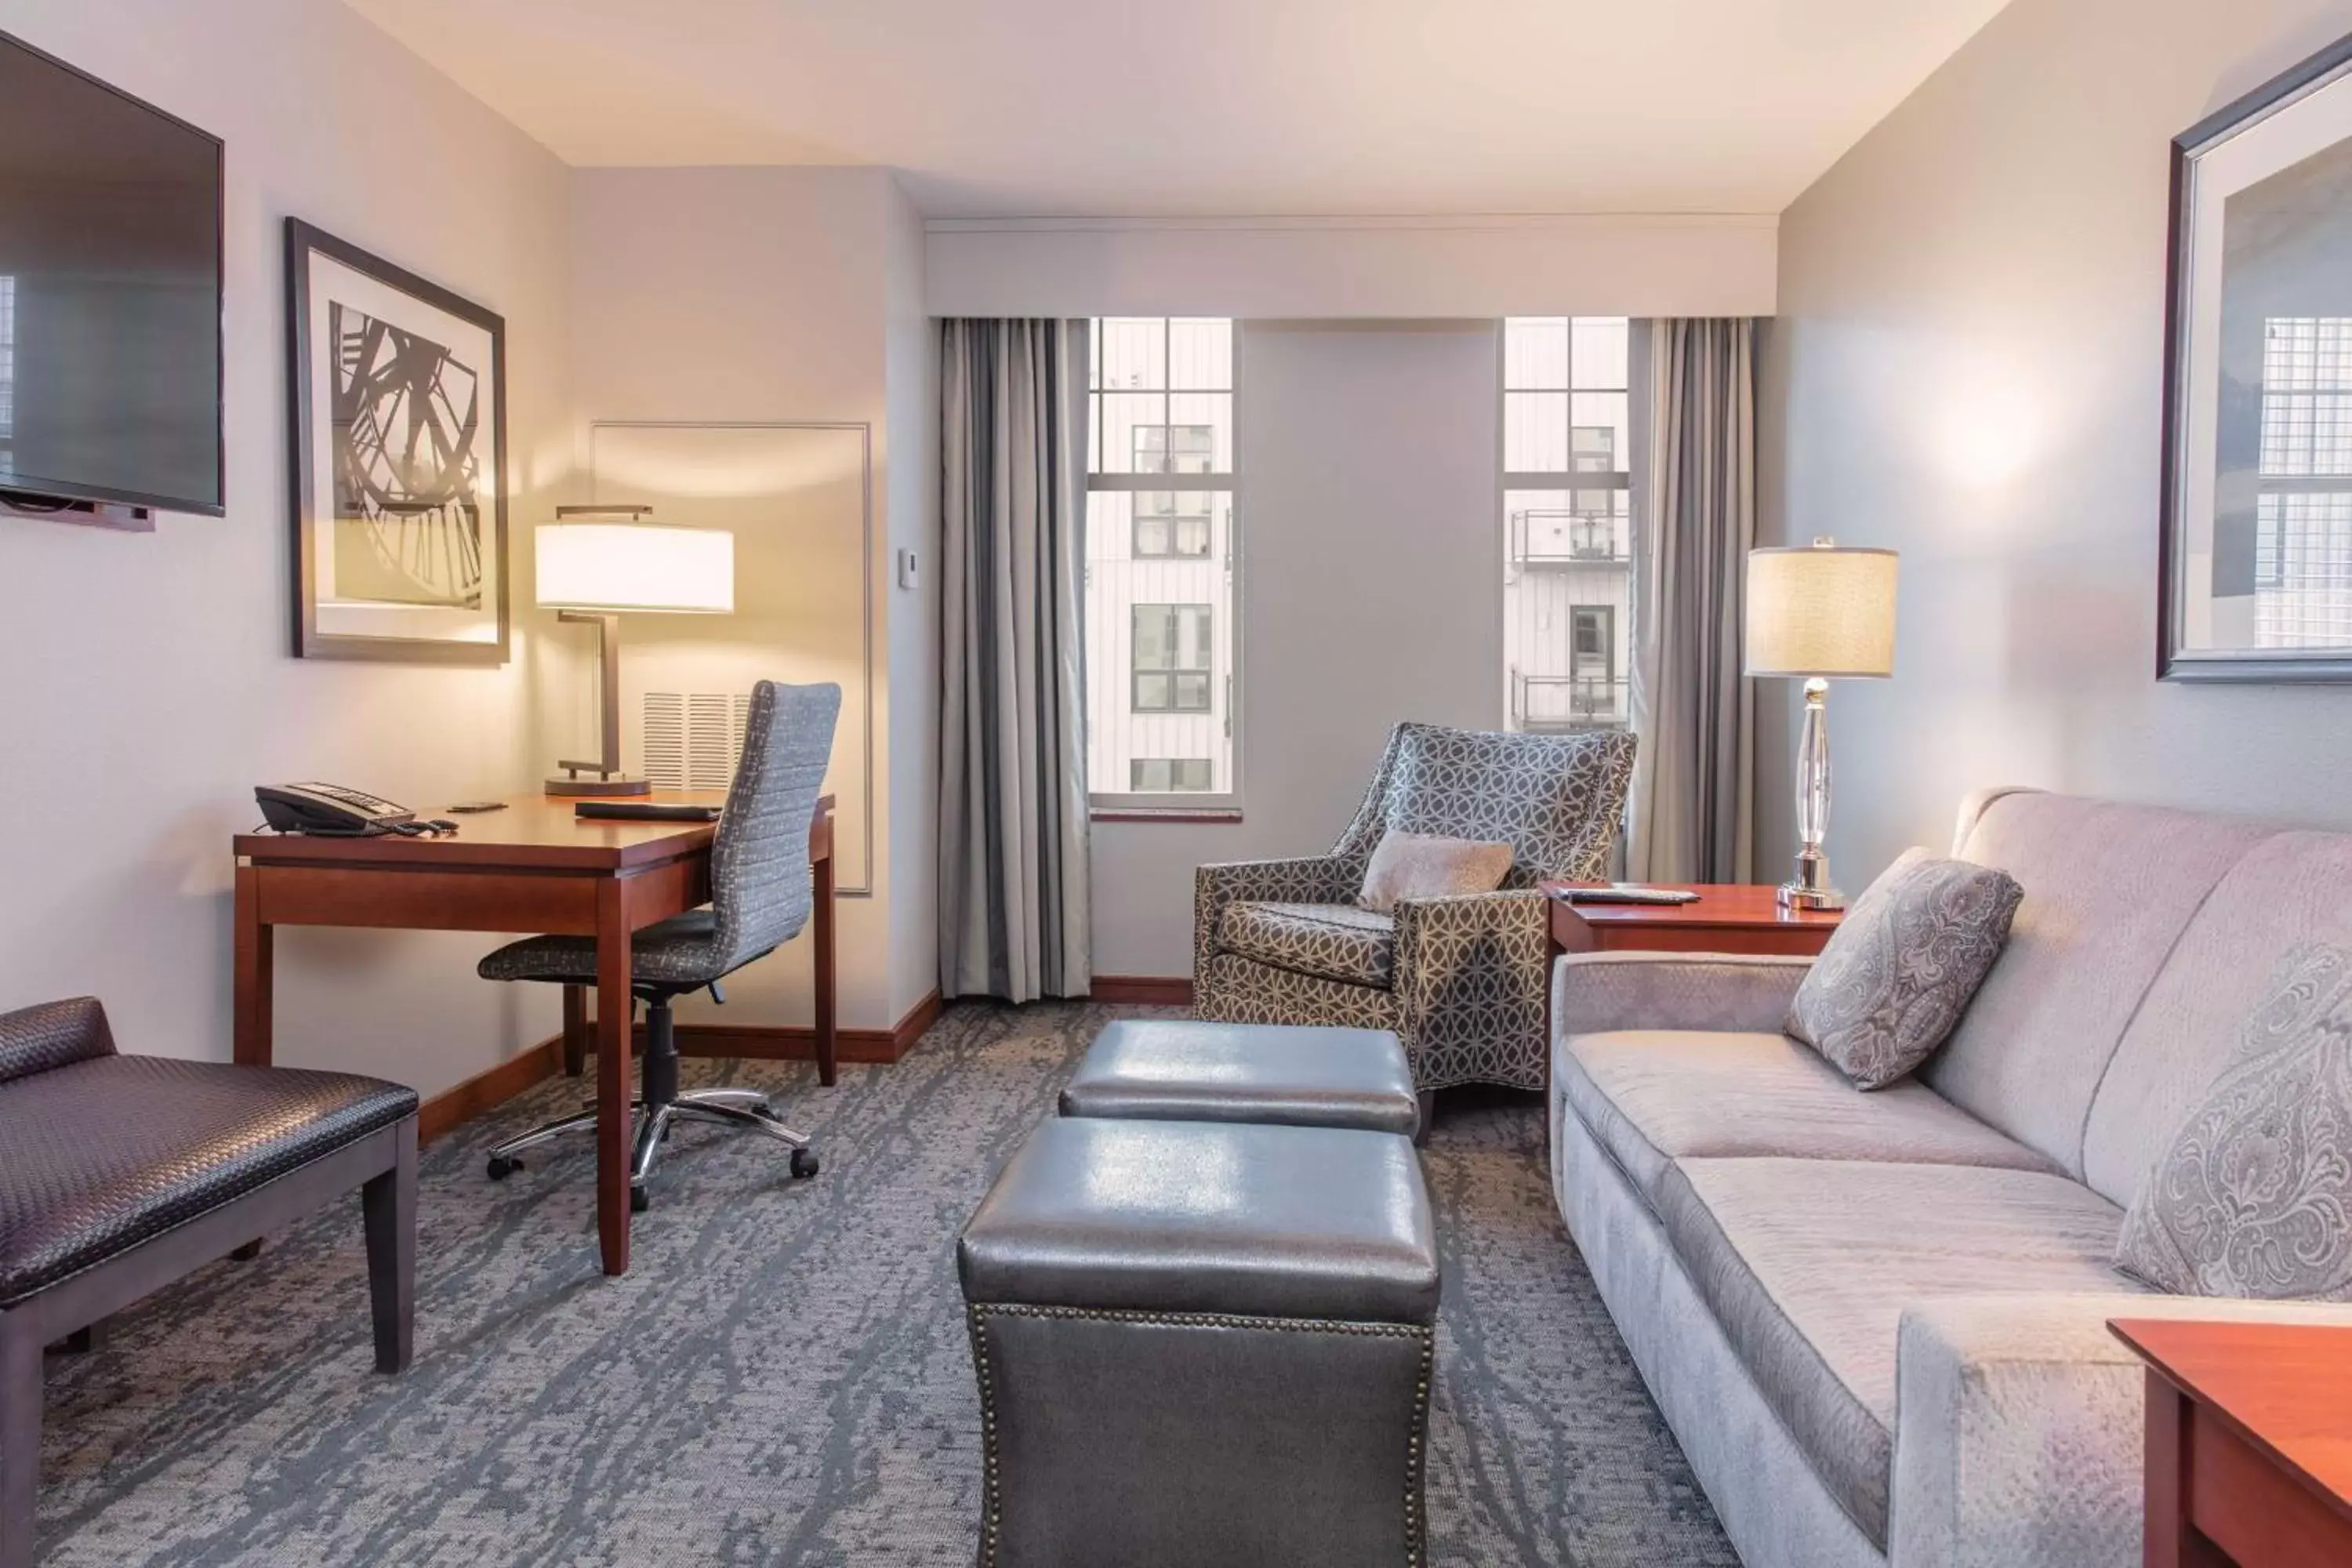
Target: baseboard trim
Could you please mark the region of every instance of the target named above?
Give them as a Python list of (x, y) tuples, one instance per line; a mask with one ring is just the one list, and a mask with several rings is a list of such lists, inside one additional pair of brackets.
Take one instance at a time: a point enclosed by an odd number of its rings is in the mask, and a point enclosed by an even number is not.
[[(474, 1118), (483, 1115), (562, 1071), (562, 1037), (559, 1033), (424, 1101), (419, 1113), (419, 1141), (427, 1144)], [(772, 1026), (680, 1025), (676, 1031), (680, 1055), (765, 1060), (814, 1059), (816, 1032), (809, 1027)], [(840, 1029), (836, 1037), (838, 1060), (887, 1065), (901, 1060), (942, 1013), (941, 994), (935, 989), (889, 1029)], [(642, 1046), (645, 1027), (635, 1029), (635, 1044)], [(595, 1055), (592, 1037), (587, 1055)]]
[(1090, 999), (1097, 1003), (1188, 1007), (1192, 1005), (1192, 981), (1185, 976), (1095, 975), (1091, 983)]
[(418, 1135), (420, 1143), (430, 1143), (462, 1124), (499, 1106), (562, 1071), (562, 1040), (558, 1034), (424, 1101), (419, 1110)]

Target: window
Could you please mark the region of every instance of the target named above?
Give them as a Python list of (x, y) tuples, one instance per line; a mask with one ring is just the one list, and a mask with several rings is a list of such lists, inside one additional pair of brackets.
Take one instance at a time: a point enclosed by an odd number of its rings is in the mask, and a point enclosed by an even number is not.
[(1139, 794), (1175, 793), (1205, 793), (1212, 787), (1213, 760), (1206, 758), (1138, 758), (1130, 761), (1130, 791)]
[(1633, 404), (1630, 379), (1633, 326), (1625, 318), (1511, 318), (1504, 323), (1503, 374), (1506, 684), (1508, 722), (1515, 731), (1549, 731), (1624, 727), (1630, 721), (1629, 682), (1631, 618)]
[(1235, 520), (1234, 330), (1231, 321), (1209, 318), (1108, 318), (1094, 321), (1089, 337), (1088, 478), (1086, 593), (1089, 787), (1098, 805), (1151, 806), (1181, 795), (1187, 808), (1230, 805), (1235, 793)]
[(1211, 708), (1213, 609), (1209, 605), (1136, 605), (1132, 612), (1133, 709), (1139, 712), (1209, 712)]

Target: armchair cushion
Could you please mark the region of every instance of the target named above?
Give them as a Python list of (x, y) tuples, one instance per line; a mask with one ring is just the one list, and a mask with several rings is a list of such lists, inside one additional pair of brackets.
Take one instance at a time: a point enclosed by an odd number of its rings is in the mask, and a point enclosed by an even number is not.
[(1224, 908), (1218, 935), (1219, 949), (1276, 968), (1349, 984), (1388, 988), (1396, 973), (1396, 925), (1394, 916), (1344, 904), (1248, 901), (1233, 902)]
[(1495, 890), (1511, 868), (1514, 855), (1509, 843), (1479, 841), (1391, 830), (1381, 840), (1370, 858), (1358, 901), (1365, 909), (1391, 913), (1400, 900), (1466, 895)]

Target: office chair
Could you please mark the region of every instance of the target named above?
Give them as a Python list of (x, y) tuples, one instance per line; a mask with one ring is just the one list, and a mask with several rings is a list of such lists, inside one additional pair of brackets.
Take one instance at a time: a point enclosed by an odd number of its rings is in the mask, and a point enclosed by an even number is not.
[[(796, 1178), (815, 1175), (819, 1163), (809, 1138), (782, 1122), (762, 1093), (748, 1089), (678, 1089), (672, 999), (706, 987), (722, 1002), (719, 981), (796, 935), (814, 908), (807, 837), (832, 746), (842, 696), (838, 685), (784, 686), (763, 680), (753, 690), (742, 755), (713, 839), (710, 862), (711, 903), (635, 932), (632, 945), (632, 994), (646, 1004), (646, 1031), (631, 1173), (633, 1211), (648, 1207), (646, 1184), (671, 1124), (684, 1118), (761, 1132), (791, 1147), (791, 1172)], [(485, 979), (593, 985), (597, 953), (592, 937), (537, 936), (501, 947), (481, 960), (478, 973)], [(488, 1155), (488, 1175), (500, 1181), (520, 1167), (520, 1153), (571, 1132), (593, 1129), (597, 1119), (593, 1108), (501, 1142)]]

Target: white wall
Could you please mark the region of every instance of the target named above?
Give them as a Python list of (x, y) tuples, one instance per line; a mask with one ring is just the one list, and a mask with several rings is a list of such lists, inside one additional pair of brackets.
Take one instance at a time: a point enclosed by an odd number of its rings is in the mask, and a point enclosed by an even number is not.
[(1092, 842), (1094, 966), (1097, 975), (1189, 975), (1193, 871), (1201, 862), (1311, 854), (1328, 848), (1360, 801), (1391, 727), (1407, 719), (1484, 728), (1501, 725), (1502, 674), (1497, 325), (1483, 321), (1429, 323), (1244, 322), (1240, 329), (1238, 433), (1244, 821), (1238, 824), (1097, 823)]
[(1585, 315), (1769, 315), (1775, 306), (1776, 220), (1769, 216), (1679, 216), (1181, 220), (936, 220), (929, 226), (930, 310), (939, 316), (1068, 316), (1213, 314), (1260, 319), (1400, 320), (1559, 314), (1566, 300)]
[[(1897, 679), (1839, 684), (1830, 699), (1838, 793), (1830, 847), (1843, 884), (1855, 889), (1907, 844), (1947, 842), (1958, 796), (1980, 784), (2018, 783), (2343, 827), (2352, 826), (2352, 689), (2173, 685), (2154, 680), (2158, 449), (2168, 141), (2202, 116), (2351, 28), (2352, 6), (2339, 0), (2018, 0), (1784, 215), (1779, 321), (1769, 340), (1764, 443), (1768, 534), (1895, 547), (1904, 552)], [(1762, 867), (1784, 865), (1790, 843), (1785, 694), (1759, 752)]]
[[(512, 519), (522, 531), (568, 475), (565, 170), (551, 155), (342, 6), (309, 0), (0, 0), (0, 26), (226, 139), (226, 519), (167, 516), (146, 536), (0, 518), (0, 721), (13, 803), (0, 853), (0, 1007), (87, 992), (104, 998), (124, 1046), (142, 1052), (226, 1059), (230, 1043), (230, 835), (254, 825), (254, 783), (313, 776), (352, 783), (421, 807), (523, 788), (534, 776), (528, 617), (509, 666), (453, 669), (289, 658), (281, 220), (296, 214), (505, 315)], [(473, 979), (483, 936), (299, 931), (278, 938), (277, 1037), (281, 1062), (375, 1071), (436, 1091), (553, 1030), (551, 996)]]
[[(934, 351), (923, 319), (919, 227), (888, 171), (868, 168), (588, 169), (575, 172), (572, 222), (574, 402), (583, 432), (594, 420), (706, 422), (855, 421), (874, 428), (872, 588), (876, 647), (872, 896), (840, 901), (840, 1018), (845, 1028), (887, 1028), (935, 984), (933, 808), (937, 721), (936, 588), (897, 593), (891, 558), (900, 544), (936, 555)], [(740, 1025), (806, 1024), (812, 1014), (809, 943), (798, 941), (739, 976), (721, 1012), (705, 1000), (681, 1001), (681, 1017)], [(838, 664), (852, 652), (835, 633), (811, 631), (820, 643), (779, 648), (781, 673), (794, 677), (793, 660)], [(688, 629), (670, 617), (657, 636), (724, 637), (724, 623)], [(865, 695), (845, 681), (844, 730), (858, 725)], [(841, 831), (862, 834), (862, 803), (844, 798)]]

